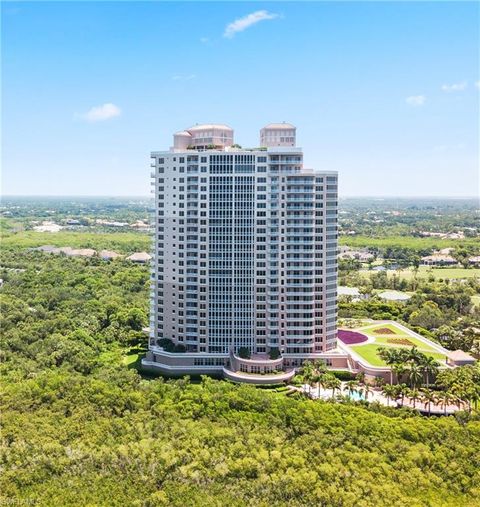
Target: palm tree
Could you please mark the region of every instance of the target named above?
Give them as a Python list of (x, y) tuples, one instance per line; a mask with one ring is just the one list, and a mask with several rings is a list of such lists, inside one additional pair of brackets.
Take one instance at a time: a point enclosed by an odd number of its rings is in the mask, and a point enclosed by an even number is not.
[(356, 380), (360, 383), (364, 383), (365, 379), (365, 373), (363, 372), (358, 372), (356, 376)]
[(328, 380), (328, 387), (332, 389), (332, 399), (336, 398), (335, 397), (335, 393), (336, 389), (339, 389), (341, 385), (341, 381), (335, 377), (333, 375), (332, 378)]
[(354, 393), (358, 392), (358, 381), (354, 380), (351, 380), (346, 383), (346, 389), (350, 397), (354, 397), (353, 396)]
[(317, 387), (317, 397), (319, 400), (320, 396), (320, 389), (322, 385), (323, 379), (324, 374), (316, 372), (314, 375), (314, 379), (316, 383)]
[(391, 367), (391, 371), (395, 373), (397, 382), (398, 385), (400, 382), (402, 377), (406, 370), (406, 366), (404, 364), (400, 362), (395, 362)]
[(469, 393), (468, 397), (469, 407), (469, 411), (471, 411), (471, 406), (473, 402), (476, 411), (478, 408), (478, 402), (480, 399), (480, 388), (473, 388)]
[(414, 388), (409, 390), (408, 395), (410, 399), (413, 403), (413, 408), (416, 408), (416, 402), (419, 401), (420, 397), (420, 393), (418, 389)]
[(398, 387), (398, 396), (401, 400), (401, 405), (403, 408), (405, 396), (408, 394), (409, 389), (407, 385), (405, 384), (400, 384)]
[(308, 386), (308, 394), (310, 397), (311, 389), (311, 384), (313, 380), (314, 374), (313, 366), (311, 362), (310, 361), (306, 361), (303, 366), (302, 372), (304, 381)]
[(456, 397), (452, 395), (449, 391), (440, 391), (438, 394), (440, 405), (444, 410), (444, 415), (447, 415), (447, 408), (452, 402), (456, 400)]
[(397, 386), (395, 386), (391, 384), (387, 384), (382, 387), (382, 392), (385, 397), (386, 397), (387, 401), (387, 406), (389, 406), (390, 399), (394, 399), (396, 396), (398, 389), (397, 391)]
[(428, 406), (428, 415), (432, 414), (431, 413), (431, 404), (436, 402), (437, 398), (436, 393), (428, 388), (422, 390), (422, 392), (421, 399), (426, 409)]
[(314, 372), (316, 371), (312, 371), (311, 378), (310, 376), (309, 383), (309, 392), (311, 395), (312, 389), (313, 388), (315, 388), (315, 386), (317, 383), (317, 379), (318, 375)]
[(371, 388), (369, 384), (365, 384), (364, 387), (363, 391), (365, 396), (366, 401), (368, 401), (368, 397), (371, 392), (372, 392)]
[(320, 375), (319, 376), (318, 383), (319, 387), (323, 388), (325, 391), (328, 387), (329, 381), (329, 375), (331, 374), (325, 373)]
[(409, 350), (408, 355), (408, 360), (413, 362), (419, 364), (423, 361), (426, 356), (421, 352), (420, 352), (416, 346), (414, 346)]
[(444, 411), (444, 415), (446, 415), (446, 408), (448, 404), (447, 395), (448, 394), (444, 391), (440, 391), (437, 395), (437, 404), (442, 408), (443, 406)]
[(409, 368), (408, 371), (408, 375), (410, 382), (411, 387), (414, 389), (416, 388), (419, 382), (421, 382), (422, 378), (423, 378), (422, 371), (421, 367), (417, 364), (416, 363), (412, 363)]
[(378, 347), (377, 352), (378, 356), (383, 360), (384, 360), (387, 365), (390, 366), (390, 384), (393, 384), (393, 374), (392, 367), (395, 362), (397, 357), (396, 352), (393, 348), (389, 349), (385, 347)]
[(431, 356), (426, 356), (422, 362), (421, 365), (423, 371), (425, 375), (426, 385), (428, 390), (429, 386), (430, 376), (435, 376), (438, 371), (438, 365), (436, 360)]
[(318, 374), (322, 374), (327, 372), (328, 371), (326, 363), (322, 360), (316, 360), (313, 364), (313, 368), (315, 369)]

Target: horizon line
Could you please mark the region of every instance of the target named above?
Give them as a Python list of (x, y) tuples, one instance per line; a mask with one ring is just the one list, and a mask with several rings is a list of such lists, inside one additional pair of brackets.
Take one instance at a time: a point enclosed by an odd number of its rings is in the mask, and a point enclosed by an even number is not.
[[(154, 199), (154, 197), (149, 195), (135, 194), (54, 194), (1, 194), (0, 199), (21, 197), (22, 198), (104, 198), (129, 198)], [(393, 199), (427, 199), (480, 199), (479, 195), (406, 195), (363, 195), (345, 194), (343, 195), (338, 195), (339, 199), (350, 198), (359, 198), (380, 199), (384, 198)]]

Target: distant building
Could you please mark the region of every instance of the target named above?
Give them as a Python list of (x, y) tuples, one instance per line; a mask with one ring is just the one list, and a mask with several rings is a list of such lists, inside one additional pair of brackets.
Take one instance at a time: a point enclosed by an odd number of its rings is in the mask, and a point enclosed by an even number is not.
[(137, 263), (145, 263), (149, 262), (152, 258), (152, 256), (145, 252), (137, 252), (127, 257), (126, 259)]
[(422, 265), (431, 266), (440, 266), (455, 265), (459, 262), (454, 258), (452, 256), (439, 253), (434, 253), (434, 254), (427, 256), (421, 258)]
[(375, 256), (372, 254), (368, 252), (359, 250), (349, 250), (343, 252), (339, 254), (339, 258), (342, 259), (348, 259), (357, 260), (361, 262), (367, 263), (374, 260)]
[(96, 251), (93, 249), (88, 248), (84, 249), (73, 249), (70, 247), (64, 247), (59, 249), (61, 253), (62, 251), (66, 256), (79, 257), (92, 257), (96, 255)]
[(470, 364), (473, 364), (477, 361), (472, 356), (465, 352), (461, 350), (457, 350), (448, 353), (447, 358), (447, 364), (454, 366), (462, 366)]
[(53, 245), (45, 245), (31, 249), (33, 250), (40, 251), (44, 253), (51, 253), (55, 254), (59, 253), (59, 248)]
[(49, 221), (44, 221), (41, 225), (35, 226), (34, 225), (33, 230), (37, 232), (47, 232), (56, 233), (60, 231), (63, 227), (53, 222)]
[(140, 229), (149, 229), (150, 227), (150, 225), (140, 220), (137, 220), (137, 221), (131, 224), (130, 223), (130, 227)]
[(116, 258), (121, 257), (121, 255), (113, 251), (103, 250), (101, 250), (98, 255), (99, 255), (99, 257), (105, 260), (112, 260)]
[(400, 302), (404, 302), (410, 299), (411, 295), (398, 291), (385, 291), (378, 294), (379, 295), (377, 296), (386, 301)]
[[(75, 249), (69, 246), (63, 247), (56, 247), (52, 245), (44, 245), (33, 249), (44, 253), (57, 254), (63, 254), (69, 257), (92, 257), (98, 254), (94, 249), (87, 248), (83, 249)], [(98, 253), (99, 257), (105, 260), (109, 260), (122, 256), (114, 251), (103, 250)]]
[(449, 233), (441, 232), (420, 231), (420, 235), (426, 237), (437, 237), (441, 239), (464, 239), (465, 236), (463, 232), (464, 231), (452, 232)]
[(101, 219), (97, 219), (95, 220), (96, 224), (103, 225), (109, 227), (125, 227), (129, 225), (127, 222), (110, 221), (108, 220)]
[(470, 264), (475, 265), (480, 265), (480, 256), (472, 256), (471, 258), (470, 256), (468, 260)]
[(360, 290), (356, 287), (355, 287), (338, 286), (337, 293), (339, 298), (343, 297), (346, 298), (351, 298), (353, 302), (354, 301), (357, 301), (363, 299), (368, 299), (368, 294), (364, 294), (360, 292)]

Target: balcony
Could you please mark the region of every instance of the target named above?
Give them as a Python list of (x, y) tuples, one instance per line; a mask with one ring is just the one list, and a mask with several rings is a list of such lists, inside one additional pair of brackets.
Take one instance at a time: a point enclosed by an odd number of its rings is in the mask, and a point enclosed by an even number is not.
[(295, 374), (295, 370), (285, 371), (280, 371), (276, 373), (265, 374), (249, 373), (238, 371), (233, 371), (228, 368), (224, 367), (223, 372), (224, 377), (234, 382), (256, 384), (279, 384), (287, 382), (291, 380)]

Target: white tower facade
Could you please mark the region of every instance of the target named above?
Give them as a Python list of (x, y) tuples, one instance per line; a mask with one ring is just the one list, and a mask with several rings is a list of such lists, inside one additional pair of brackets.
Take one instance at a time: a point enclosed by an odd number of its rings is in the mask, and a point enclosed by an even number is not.
[(150, 350), (142, 364), (169, 374), (222, 374), (234, 380), (260, 382), (272, 376), (285, 380), (307, 359), (324, 359), (328, 365), (335, 359), (337, 304), (337, 172), (320, 172), (303, 168), (303, 150), (295, 146), (296, 128), (288, 124), (272, 124), (261, 130), (261, 148), (252, 150), (233, 147), (233, 130), (225, 125), (199, 125), (175, 134), (173, 147), (168, 151), (152, 152), (152, 174), (155, 197), (155, 230), (152, 278)]

